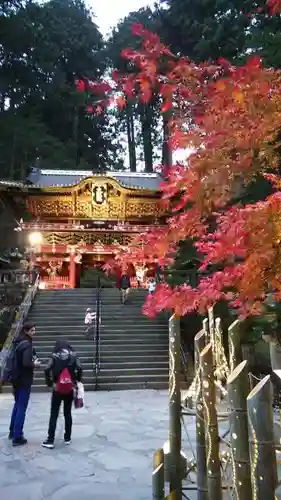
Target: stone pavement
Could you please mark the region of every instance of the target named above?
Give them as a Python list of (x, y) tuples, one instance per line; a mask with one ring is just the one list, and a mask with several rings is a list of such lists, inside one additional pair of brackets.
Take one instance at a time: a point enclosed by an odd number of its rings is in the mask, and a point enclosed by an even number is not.
[[(86, 408), (73, 411), (73, 440), (71, 446), (65, 446), (63, 442), (63, 417), (58, 422), (56, 448), (52, 450), (43, 449), (40, 444), (46, 436), (49, 413), (49, 403), (50, 397), (49, 393), (32, 395), (26, 420), (25, 434), (29, 441), (26, 447), (13, 449), (7, 438), (10, 413), (12, 405), (12, 395), (0, 395), (0, 486), (1, 498), (10, 498), (14, 500), (82, 500), (150, 500), (152, 496), (151, 485), (151, 477), (152, 457), (155, 450), (163, 445), (168, 436), (168, 396), (166, 391), (145, 391), (134, 391), (86, 393)], [(191, 440), (194, 444), (194, 420), (188, 424), (192, 435)], [(191, 454), (185, 449), (186, 454)]]

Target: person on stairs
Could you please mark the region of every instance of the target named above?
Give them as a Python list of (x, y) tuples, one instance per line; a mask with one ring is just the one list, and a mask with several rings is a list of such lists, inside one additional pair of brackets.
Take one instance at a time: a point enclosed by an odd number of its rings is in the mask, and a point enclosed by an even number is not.
[(64, 411), (65, 427), (64, 440), (65, 444), (71, 444), (72, 420), (72, 406), (74, 395), (74, 389), (77, 382), (82, 382), (82, 370), (80, 362), (69, 343), (65, 341), (61, 340), (56, 342), (51, 359), (46, 367), (45, 372), (46, 383), (48, 387), (52, 388), (51, 408), (48, 432), (48, 437), (42, 444), (43, 447), (51, 449), (54, 448), (56, 426), (60, 408), (62, 401), (64, 406), (63, 411)]
[(156, 283), (155, 278), (150, 278), (148, 284), (148, 292), (149, 294), (153, 294), (155, 292), (156, 288)]
[(21, 446), (26, 444), (27, 442), (23, 434), (23, 430), (27, 408), (29, 402), (34, 373), (34, 368), (40, 366), (40, 362), (34, 353), (32, 342), (33, 337), (35, 333), (35, 324), (26, 321), (23, 326), (21, 333), (14, 343), (14, 358), (11, 376), (13, 389), (14, 399), (15, 400), (10, 422), (9, 439), (13, 439), (13, 446)]
[(120, 280), (120, 287), (121, 297), (121, 301), (124, 305), (127, 301), (130, 290), (131, 285), (129, 276), (125, 273), (123, 273)]
[(97, 313), (92, 310), (91, 308), (87, 308), (86, 310), (84, 324), (85, 322), (85, 334), (87, 338), (92, 334), (94, 334), (95, 328), (96, 327)]

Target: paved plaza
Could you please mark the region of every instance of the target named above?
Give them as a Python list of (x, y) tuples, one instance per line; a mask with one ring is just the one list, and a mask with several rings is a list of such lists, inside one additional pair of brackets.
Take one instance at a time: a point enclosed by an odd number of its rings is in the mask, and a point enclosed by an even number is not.
[(9, 420), (12, 403), (12, 395), (0, 395), (0, 486), (1, 498), (9, 498), (13, 500), (87, 500), (150, 500), (152, 496), (151, 484), (152, 453), (168, 439), (168, 395), (166, 391), (144, 391), (106, 392), (86, 393), (86, 407), (81, 410), (74, 410), (73, 440), (71, 446), (65, 446), (63, 442), (63, 420), (62, 415), (58, 422), (56, 446), (55, 450), (48, 450), (41, 447), (41, 442), (45, 438), (49, 414), (50, 394), (33, 394), (30, 403), (25, 426), (25, 434), (28, 440), (28, 445), (21, 448), (13, 448), (7, 438)]

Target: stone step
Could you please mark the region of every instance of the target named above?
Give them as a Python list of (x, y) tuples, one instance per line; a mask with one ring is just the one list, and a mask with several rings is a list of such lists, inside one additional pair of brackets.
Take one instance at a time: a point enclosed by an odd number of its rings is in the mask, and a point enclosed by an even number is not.
[[(146, 316), (139, 311), (135, 312), (126, 312), (109, 310), (107, 311), (101, 311), (100, 316), (102, 321), (116, 321), (140, 319), (144, 322), (156, 324), (164, 324), (168, 325), (168, 320), (161, 318), (151, 318)], [(50, 310), (51, 311), (45, 310), (45, 314), (41, 316), (40, 312), (35, 313), (32, 311), (29, 316), (29, 318), (35, 320), (33, 321), (40, 320), (40, 315), (42, 319), (49, 318), (49, 320), (55, 322), (59, 319), (62, 321), (66, 320), (79, 321), (84, 321), (85, 315), (85, 310), (78, 310), (73, 314), (74, 310), (73, 308), (69, 310), (56, 310), (58, 311)]]
[[(83, 316), (79, 318), (72, 319), (71, 317), (63, 317), (51, 318), (49, 317), (45, 319), (35, 319), (31, 314), (29, 320), (34, 322), (36, 326), (37, 330), (44, 328), (56, 328), (62, 326), (68, 327), (75, 326), (85, 327), (84, 318)], [(129, 327), (137, 324), (145, 328), (153, 327), (151, 328), (159, 327), (168, 329), (168, 324), (155, 321), (148, 320), (144, 317), (133, 317), (135, 318), (128, 317), (119, 318), (124, 326)], [(101, 322), (102, 326), (109, 327), (116, 326), (117, 318), (111, 317), (105, 317), (101, 318)]]
[[(100, 333), (101, 337), (105, 333), (112, 333), (116, 332), (116, 334), (124, 332), (137, 332), (144, 333), (153, 331), (160, 334), (167, 335), (168, 333), (168, 329), (167, 325), (155, 324), (148, 323), (148, 324), (142, 323), (137, 320), (134, 322), (124, 322), (122, 325), (118, 322), (102, 322), (100, 325)], [(36, 324), (36, 338), (44, 336), (61, 336), (79, 334), (77, 335), (83, 336), (87, 325), (81, 323), (61, 324), (46, 324), (45, 326)], [(92, 323), (91, 327), (92, 331), (96, 331), (96, 325)]]
[(150, 369), (149, 374), (154, 369), (164, 369), (166, 374), (169, 367), (169, 361), (167, 355), (166, 359), (160, 360), (145, 360), (141, 359), (140, 361), (132, 360), (126, 362), (124, 361), (114, 362), (101, 358), (100, 364), (101, 368), (101, 376), (104, 376), (108, 370), (112, 371), (113, 370), (117, 370), (121, 373), (122, 370), (133, 370)]
[[(112, 355), (117, 353), (116, 352), (120, 353), (120, 358), (122, 355), (122, 359), (130, 355), (133, 351), (136, 357), (138, 354), (143, 355), (149, 354), (152, 352), (164, 353), (168, 352), (168, 344), (152, 344), (154, 343), (146, 344), (141, 344), (141, 351), (139, 344), (132, 345), (122, 344), (114, 344), (114, 345), (110, 344), (104, 344), (100, 352), (104, 359), (108, 354)], [(91, 354), (93, 357), (96, 351), (94, 347), (89, 347), (89, 345), (80, 345), (78, 346), (72, 346), (76, 353), (78, 357), (79, 357)], [(36, 350), (38, 357), (47, 357), (51, 355), (53, 351), (54, 343), (52, 343), (49, 345), (39, 346), (35, 345)]]
[[(96, 309), (96, 302), (88, 302), (88, 303), (84, 301), (80, 302), (76, 301), (70, 304), (68, 300), (65, 304), (60, 302), (55, 304), (51, 303), (46, 304), (42, 305), (37, 303), (31, 308), (31, 313), (37, 312), (44, 314), (49, 314), (50, 312), (57, 313), (62, 313), (65, 311), (70, 311), (78, 313), (80, 311), (85, 312), (87, 308), (91, 308)], [(101, 311), (108, 314), (113, 312), (123, 314), (130, 314), (135, 313), (143, 315), (142, 310), (144, 303), (142, 302), (139, 304), (133, 304), (129, 306), (125, 306), (121, 304), (113, 304), (101, 305)]]
[[(108, 335), (113, 338), (117, 338), (125, 333), (126, 338), (128, 341), (133, 338), (141, 340), (145, 336), (149, 336), (156, 335), (160, 339), (164, 339), (168, 338), (168, 333), (167, 329), (150, 327), (144, 328), (138, 325), (127, 326), (121, 329), (119, 324), (119, 328), (111, 326), (112, 327), (103, 327), (100, 331), (100, 338), (101, 340), (107, 337)], [(53, 341), (57, 339), (64, 339), (75, 336), (77, 337), (77, 341), (94, 343), (94, 333), (88, 339), (85, 333), (85, 327), (75, 326), (77, 327), (66, 328), (64, 327), (50, 328), (39, 330), (34, 338), (35, 343), (47, 340)]]
[(145, 388), (150, 381), (150, 383), (155, 382), (153, 383), (165, 382), (168, 386), (168, 368), (167, 372), (162, 374), (154, 373), (139, 375), (141, 374), (132, 374), (128, 375), (126, 374), (122, 374), (115, 376), (105, 376), (100, 373), (98, 380), (99, 385), (108, 384), (123, 383), (128, 384), (133, 383), (137, 383), (141, 384)]
[[(142, 325), (137, 322), (134, 324), (125, 324), (123, 326), (117, 323), (115, 324), (101, 324), (100, 333), (107, 332), (112, 332), (121, 333), (125, 331), (132, 332), (132, 331), (137, 332), (154, 331), (160, 333), (164, 335), (168, 332), (168, 328), (165, 326), (157, 324), (155, 325)], [(85, 324), (75, 324), (73, 325), (56, 325), (36, 326), (36, 338), (39, 337), (48, 335), (52, 337), (58, 335), (63, 336), (78, 333), (83, 335), (85, 331)]]
[[(97, 386), (98, 391), (106, 391), (108, 392), (122, 390), (143, 390), (147, 389), (156, 390), (168, 390), (168, 379), (166, 380), (153, 379), (145, 382), (130, 380), (130, 382), (118, 381), (113, 382), (109, 381), (98, 380), (98, 388)], [(95, 389), (95, 385), (93, 389)]]
[[(109, 369), (101, 368), (99, 375), (100, 380), (104, 380), (109, 379), (113, 381), (116, 380), (122, 380), (127, 381), (128, 377), (135, 377), (147, 378), (154, 377), (159, 375), (159, 378), (164, 377), (168, 378), (168, 362), (165, 367), (155, 368), (157, 367), (126, 368), (121, 369), (117, 368)], [(39, 383), (43, 385), (45, 378), (43, 369), (36, 372), (34, 378), (34, 383)], [(89, 369), (83, 369), (83, 378), (86, 382), (86, 380), (91, 380), (94, 376), (94, 372), (93, 368)]]
[[(144, 360), (154, 359), (156, 360), (166, 358), (168, 355), (167, 346), (165, 345), (162, 349), (160, 348), (147, 347), (144, 351), (143, 347), (142, 350), (129, 348), (122, 353), (122, 358), (116, 354), (115, 350), (112, 352), (108, 350), (103, 349), (100, 354), (101, 360), (112, 361), (113, 362), (123, 360), (124, 362), (128, 359), (136, 361), (137, 360)], [(81, 363), (93, 360), (95, 353), (94, 347), (91, 353), (84, 351), (80, 349), (80, 353), (79, 358), (81, 361)], [(49, 348), (43, 348), (36, 348), (37, 354), (40, 359), (44, 360), (49, 359), (52, 352)], [(116, 348), (117, 352), (119, 350)], [(88, 349), (89, 352), (89, 346)]]
[[(145, 343), (141, 341), (131, 342), (130, 343), (122, 341), (110, 342), (105, 343), (104, 341), (101, 345), (101, 351), (107, 353), (111, 350), (111, 354), (114, 354), (114, 350), (119, 351), (131, 351), (134, 349), (143, 353), (149, 350), (156, 350), (158, 349), (162, 351), (168, 349), (168, 342), (162, 341), (164, 340), (159, 341), (147, 342), (147, 338)], [(93, 343), (72, 342), (72, 347), (77, 354), (81, 353), (95, 353), (95, 347)], [(41, 343), (35, 343), (34, 346), (38, 353), (48, 353), (52, 352), (55, 342), (56, 341), (52, 340), (47, 343), (45, 342)]]
[[(140, 346), (139, 348), (141, 349), (141, 344), (144, 342), (148, 344), (161, 342), (165, 343), (165, 336), (158, 336), (153, 332), (150, 334), (143, 335), (138, 343), (128, 338), (128, 334), (120, 335), (119, 334), (117, 338), (115, 334), (104, 336), (100, 343), (101, 352), (103, 350), (103, 346), (108, 345), (112, 345), (114, 349), (115, 344), (122, 344), (128, 347), (136, 344)], [(78, 349), (81, 343), (84, 345), (88, 345), (89, 349), (95, 350), (95, 343), (89, 340), (87, 344), (81, 338), (66, 336), (68, 337), (61, 337), (62, 339), (67, 341), (74, 349)], [(57, 336), (56, 339), (48, 338), (44, 339), (44, 341), (38, 340), (34, 344), (35, 348), (44, 347), (54, 346), (55, 342), (60, 339)], [(168, 347), (168, 338), (166, 344)]]
[[(160, 328), (152, 328), (154, 327), (142, 328), (137, 325), (127, 326), (122, 329), (117, 330), (116, 327), (112, 326), (107, 328), (104, 327), (100, 333), (100, 338), (102, 342), (108, 338), (109, 339), (119, 338), (118, 339), (124, 338), (124, 340), (129, 339), (134, 334), (138, 335), (142, 338), (150, 337), (152, 336), (159, 339), (168, 337), (168, 331)], [(85, 334), (84, 329), (78, 328), (72, 328), (67, 330), (58, 328), (54, 330), (50, 330), (49, 328), (42, 330), (42, 332), (37, 332), (35, 342), (47, 340), (54, 340), (65, 339), (66, 336), (69, 342), (74, 341), (82, 341), (86, 339), (90, 341), (92, 337), (88, 339)]]
[[(119, 356), (119, 360), (113, 361), (111, 360), (101, 359), (100, 363), (102, 376), (106, 374), (107, 371), (116, 370), (120, 371), (123, 370), (148, 369), (161, 369), (168, 370), (168, 356), (159, 360), (151, 358), (146, 359), (138, 358), (135, 360), (121, 361)], [(94, 355), (92, 359), (86, 362), (79, 358), (82, 366), (83, 372), (93, 371), (94, 363)], [(42, 362), (40, 369), (35, 371), (35, 378), (38, 379), (38, 373), (41, 373), (46, 367), (50, 357), (40, 358)]]
[[(146, 347), (143, 346), (154, 346), (154, 347), (162, 345), (168, 348), (168, 342), (166, 342), (162, 339), (145, 337), (147, 338), (141, 339), (132, 337), (131, 339), (127, 341), (123, 339), (111, 339), (107, 341), (105, 339), (101, 344), (101, 350), (107, 349), (111, 348), (113, 350), (118, 347), (125, 350), (129, 349), (135, 346), (142, 350)], [(76, 352), (85, 350), (94, 349), (94, 344), (92, 344), (80, 341), (74, 341), (70, 343), (72, 347)], [(42, 342), (38, 341), (33, 345), (37, 351), (40, 347), (46, 349), (52, 349), (54, 345), (55, 341), (53, 340), (44, 341)], [(143, 340), (146, 342), (144, 344)]]

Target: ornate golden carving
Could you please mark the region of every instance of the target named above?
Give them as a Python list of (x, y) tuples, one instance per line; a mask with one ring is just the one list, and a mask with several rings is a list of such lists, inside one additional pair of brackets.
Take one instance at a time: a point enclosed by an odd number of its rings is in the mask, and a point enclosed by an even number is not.
[(100, 205), (94, 204), (92, 207), (92, 217), (93, 219), (102, 220), (111, 219), (109, 212), (108, 205)]
[(108, 187), (108, 196), (111, 197), (119, 197), (121, 196), (121, 192), (117, 187), (112, 185), (113, 184), (109, 184)]
[(70, 217), (73, 215), (72, 198), (70, 197), (49, 197), (45, 196), (39, 198), (29, 199), (28, 205), (28, 209), (31, 214), (38, 217), (51, 216), (57, 216)]
[(120, 201), (113, 200), (108, 202), (108, 213), (110, 214), (110, 218), (113, 219), (120, 219), (122, 218), (121, 211), (121, 205)]
[(154, 201), (143, 202), (135, 201), (130, 201), (126, 203), (126, 218), (133, 216), (141, 217), (143, 216), (147, 217), (148, 216), (157, 216), (159, 213), (159, 208), (158, 204)]
[(133, 240), (134, 235), (127, 233), (87, 233), (83, 233), (83, 238), (81, 237), (81, 233), (43, 233), (44, 240), (42, 244), (53, 244), (53, 243), (57, 245), (61, 244), (66, 245), (103, 245), (107, 246), (114, 245), (120, 245), (124, 246), (129, 244)]
[(92, 217), (91, 216), (91, 205), (90, 201), (84, 200), (81, 198), (80, 200), (79, 197), (76, 203), (76, 211), (75, 209), (76, 215), (77, 217), (86, 218)]

